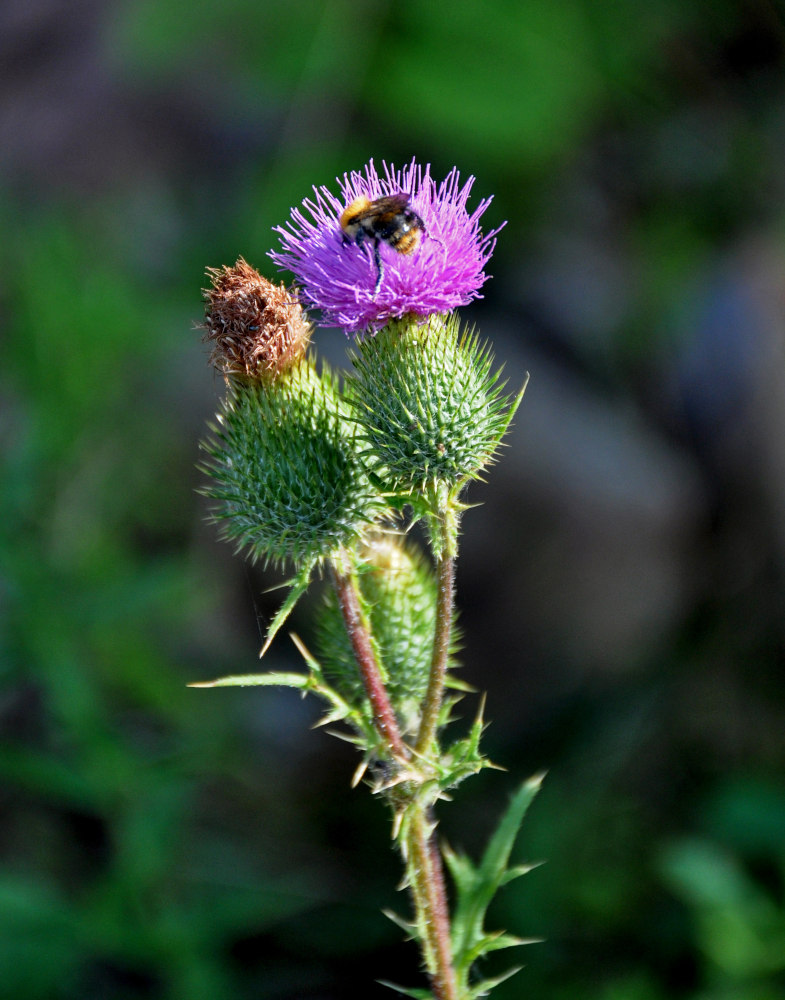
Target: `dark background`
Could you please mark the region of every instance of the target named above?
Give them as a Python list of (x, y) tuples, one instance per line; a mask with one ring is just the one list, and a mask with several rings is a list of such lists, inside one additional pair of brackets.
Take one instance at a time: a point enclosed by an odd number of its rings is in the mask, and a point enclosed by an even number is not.
[[(272, 228), (317, 185), (368, 161), (430, 162), (438, 179), (454, 165), (477, 178), (474, 200), (494, 192), (486, 226), (506, 220), (483, 299), (465, 313), (493, 343), (513, 386), (532, 378), (501, 463), (470, 493), (458, 577), (466, 679), (488, 694), (488, 753), (509, 772), (489, 772), (464, 786), (441, 813), (449, 842), (477, 854), (514, 786), (539, 769), (550, 771), (518, 843), (518, 859), (548, 863), (503, 890), (491, 924), (547, 940), (521, 952), (527, 967), (496, 996), (603, 1000), (782, 1000), (785, 996), (785, 393), (785, 111), (785, 15), (767, 0), (486, 0), (135, 2), (30, 0), (0, 7), (0, 670), (0, 994), (22, 999), (350, 1000), (392, 996), (376, 979), (419, 984), (415, 952), (380, 909), (408, 913), (384, 810), (364, 789), (350, 790), (353, 749), (312, 726), (319, 707), (289, 691), (186, 690), (186, 681), (258, 669), (259, 632), (279, 602), (278, 578), (245, 566), (205, 523), (196, 445), (221, 391), (197, 332), (205, 267), (245, 258), (271, 275)], [(265, 660), (270, 669), (298, 669), (295, 650), (282, 634)], [(323, 329), (315, 338), (320, 354), (342, 364), (344, 335)], [(307, 603), (293, 623), (307, 637)]]

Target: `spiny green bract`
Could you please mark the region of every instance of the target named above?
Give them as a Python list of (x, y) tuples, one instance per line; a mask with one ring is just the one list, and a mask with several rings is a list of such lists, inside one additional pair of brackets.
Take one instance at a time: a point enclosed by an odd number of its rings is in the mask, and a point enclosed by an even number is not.
[[(395, 536), (378, 535), (360, 551), (363, 561), (359, 573), (359, 588), (375, 641), (389, 696), (404, 734), (414, 732), (418, 726), (420, 706), (426, 690), (430, 668), (435, 624), (436, 583), (430, 566), (413, 546), (404, 544)], [(362, 682), (334, 593), (328, 592), (317, 620), (316, 631), (317, 653), (324, 675), (351, 705), (360, 705), (365, 697)]]
[(275, 564), (292, 564), (298, 569), (324, 561), (341, 548), (355, 545), (383, 506), (368, 480), (361, 461), (354, 426), (345, 419), (345, 410), (332, 377), (326, 369), (320, 377), (310, 362), (304, 361), (273, 383), (233, 387), (224, 401), (209, 439), (201, 445), (210, 457), (204, 468), (216, 483), (203, 491), (218, 502), (211, 514), (221, 525), (222, 535), (250, 553), (251, 557)]
[(348, 380), (347, 397), (355, 409), (372, 469), (394, 493), (405, 494), (445, 485), (451, 490), (477, 475), (491, 460), (511, 417), (511, 398), (505, 395), (498, 374), (491, 373), (492, 357), (473, 332), (460, 334), (458, 317), (435, 315), (422, 325), (408, 319), (391, 323), (374, 337), (368, 337), (358, 343), (359, 353), (353, 359), (355, 374)]

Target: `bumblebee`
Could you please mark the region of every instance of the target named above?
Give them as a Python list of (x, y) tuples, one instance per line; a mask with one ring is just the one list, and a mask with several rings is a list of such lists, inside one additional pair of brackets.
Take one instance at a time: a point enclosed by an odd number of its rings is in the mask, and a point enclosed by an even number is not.
[(377, 273), (374, 295), (378, 294), (383, 275), (383, 263), (380, 253), (380, 245), (383, 241), (398, 252), (407, 255), (412, 254), (419, 246), (426, 231), (422, 219), (409, 205), (410, 198), (408, 194), (402, 193), (371, 200), (366, 196), (360, 196), (350, 203), (339, 217), (344, 242), (352, 242), (361, 247), (367, 240), (372, 242)]

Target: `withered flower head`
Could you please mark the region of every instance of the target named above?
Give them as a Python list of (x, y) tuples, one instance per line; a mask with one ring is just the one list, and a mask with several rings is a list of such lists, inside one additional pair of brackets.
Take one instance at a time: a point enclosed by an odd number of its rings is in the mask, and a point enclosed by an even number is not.
[(291, 368), (304, 354), (308, 344), (311, 329), (301, 305), (285, 286), (272, 284), (240, 257), (234, 266), (206, 269), (213, 286), (202, 291), (207, 304), (203, 327), (206, 331), (204, 339), (214, 345), (209, 362), (224, 375), (242, 381), (271, 379)]

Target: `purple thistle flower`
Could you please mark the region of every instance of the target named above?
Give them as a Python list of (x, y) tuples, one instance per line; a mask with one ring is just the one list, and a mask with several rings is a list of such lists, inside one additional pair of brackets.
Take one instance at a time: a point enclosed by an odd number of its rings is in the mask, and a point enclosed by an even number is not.
[[(400, 171), (384, 163), (384, 178), (380, 178), (371, 160), (364, 170), (337, 179), (342, 194), (339, 199), (325, 187), (314, 187), (314, 199), (303, 200), (303, 209), (293, 208), (289, 224), (277, 228), (284, 249), (269, 254), (280, 267), (292, 270), (299, 284), (301, 301), (322, 311), (321, 326), (341, 326), (348, 334), (380, 329), (390, 320), (411, 313), (422, 317), (451, 310), (480, 297), (479, 289), (488, 277), (483, 270), (495, 247), (495, 238), (502, 226), (484, 235), (478, 223), (492, 198), (483, 199), (470, 215), (465, 207), (475, 178), (471, 176), (461, 188), (458, 168), (454, 168), (438, 187), (430, 175), (430, 166), (419, 167), (414, 160)], [(426, 231), (417, 249), (410, 254), (400, 253), (381, 240), (378, 247), (383, 263), (383, 278), (377, 292), (377, 270), (373, 245), (367, 239), (362, 246), (346, 240), (338, 220), (347, 205), (362, 195), (371, 200), (401, 193), (410, 195), (410, 206), (421, 219)]]

